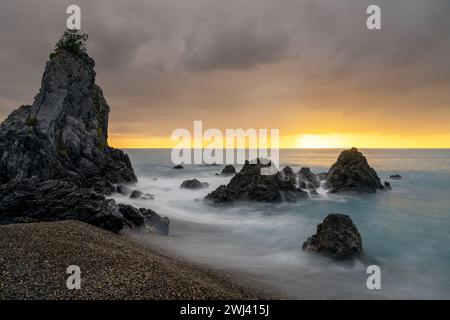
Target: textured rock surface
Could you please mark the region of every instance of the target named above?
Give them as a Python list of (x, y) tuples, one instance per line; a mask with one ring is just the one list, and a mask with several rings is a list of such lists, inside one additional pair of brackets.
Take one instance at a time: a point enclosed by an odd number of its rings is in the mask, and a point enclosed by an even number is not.
[(222, 175), (232, 175), (236, 174), (236, 170), (234, 166), (232, 165), (226, 165), (222, 171), (221, 172)]
[(263, 164), (259, 161), (255, 164), (251, 164), (247, 161), (241, 171), (234, 176), (227, 185), (223, 185), (207, 195), (206, 199), (210, 200), (217, 203), (226, 202), (231, 202), (235, 200), (262, 201), (274, 202), (287, 201), (295, 201), (300, 198), (308, 197), (308, 193), (297, 188), (295, 174), (290, 167), (286, 167), (281, 171), (273, 175), (261, 175), (261, 168), (269, 166)]
[(355, 148), (343, 151), (338, 158), (336, 163), (331, 167), (327, 174), (327, 186), (330, 190), (330, 192), (350, 192), (373, 193), (380, 189), (380, 190), (384, 189), (379, 177), (373, 168), (369, 166), (366, 158)]
[[(37, 221), (50, 221), (70, 219), (79, 220), (116, 232), (127, 226), (136, 226), (138, 221), (135, 216), (125, 216), (114, 200), (106, 200), (103, 194), (109, 194), (116, 191), (126, 194), (132, 193), (130, 189), (124, 185), (114, 186), (119, 183), (133, 183), (137, 181), (128, 156), (121, 151), (108, 146), (108, 122), (109, 108), (100, 89), (95, 83), (94, 61), (83, 51), (73, 52), (61, 48), (51, 56), (46, 66), (40, 90), (31, 106), (23, 106), (13, 112), (9, 116), (0, 126), (0, 224)], [(141, 221), (156, 223), (158, 219), (164, 219), (155, 214)]]
[(196, 179), (191, 179), (193, 180), (186, 180), (181, 184), (180, 188), (191, 189), (199, 189), (206, 188), (210, 185), (208, 183), (204, 182), (202, 182)]
[(311, 172), (310, 168), (309, 168), (304, 167), (299, 170), (298, 175), (299, 183), (300, 187), (308, 189), (315, 189), (320, 187), (320, 181), (319, 177), (312, 172)]
[(113, 184), (122, 182), (131, 183), (137, 180), (127, 155), (121, 151), (108, 146), (107, 137), (109, 108), (100, 89), (95, 83), (94, 61), (85, 54), (77, 55), (62, 51), (47, 63), (42, 81), (42, 86), (32, 106), (23, 106), (11, 114), (0, 126), (0, 183), (6, 183), (12, 180), (28, 178), (35, 176), (42, 180), (55, 179), (65, 179), (84, 187), (93, 187), (100, 181)]
[(362, 245), (362, 239), (356, 227), (348, 215), (338, 214), (330, 214), (318, 225), (316, 234), (308, 238), (306, 242), (302, 245), (303, 250), (312, 251), (326, 256), (334, 260), (350, 260), (361, 256), (363, 252)]

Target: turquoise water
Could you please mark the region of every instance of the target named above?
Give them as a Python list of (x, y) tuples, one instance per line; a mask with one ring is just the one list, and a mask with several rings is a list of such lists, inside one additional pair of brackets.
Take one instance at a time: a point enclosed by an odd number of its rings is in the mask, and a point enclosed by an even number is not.
[[(216, 176), (222, 167), (208, 166), (188, 166), (183, 170), (173, 170), (170, 160), (170, 150), (127, 150), (139, 179), (138, 188), (156, 196), (153, 201), (132, 200), (117, 195), (117, 200), (140, 206), (148, 206), (171, 219), (171, 234), (169, 239), (162, 240), (163, 245), (193, 260), (227, 269), (247, 272), (254, 279), (278, 288), (292, 298), (351, 298), (366, 299), (387, 298), (392, 299), (405, 298), (409, 299), (450, 298), (450, 150), (409, 150), (375, 149), (361, 150), (382, 179), (390, 182), (394, 190), (371, 195), (357, 196), (329, 195), (322, 191), (321, 198), (293, 203), (272, 204), (252, 203), (242, 203), (229, 206), (214, 206), (200, 200), (209, 192), (221, 184), (227, 183), (230, 178)], [(348, 214), (357, 226), (362, 236), (364, 250), (372, 263), (381, 266), (382, 290), (369, 290), (366, 286), (366, 266), (360, 262), (350, 266), (331, 263), (326, 259), (302, 252), (301, 245), (315, 230), (316, 225), (327, 215), (334, 212)], [(341, 150), (332, 149), (280, 150), (280, 162), (297, 170), (306, 165), (317, 173), (327, 170), (335, 161)], [(195, 191), (179, 189), (181, 182), (189, 177), (210, 183), (209, 189)], [(390, 174), (401, 174), (403, 179), (393, 181), (389, 180)]]

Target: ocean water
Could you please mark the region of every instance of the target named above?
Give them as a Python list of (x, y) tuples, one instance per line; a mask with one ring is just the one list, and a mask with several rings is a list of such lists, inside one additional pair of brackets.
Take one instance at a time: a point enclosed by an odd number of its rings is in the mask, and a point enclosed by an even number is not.
[[(161, 240), (162, 245), (192, 260), (228, 270), (243, 271), (251, 278), (269, 284), (294, 299), (450, 299), (450, 150), (361, 149), (382, 180), (388, 180), (393, 187), (392, 191), (360, 196), (331, 195), (321, 191), (321, 198), (289, 203), (270, 204), (266, 203), (240, 203), (226, 206), (209, 204), (202, 200), (206, 194), (222, 184), (227, 184), (231, 177), (216, 176), (222, 166), (187, 165), (184, 170), (173, 170), (170, 158), (170, 150), (151, 149), (147, 150), (127, 150), (139, 180), (136, 189), (156, 195), (154, 200), (132, 200), (120, 195), (113, 196), (116, 200), (142, 207), (149, 207), (171, 219), (170, 237)], [(367, 278), (366, 267), (361, 261), (351, 265), (334, 264), (327, 259), (300, 250), (302, 243), (315, 232), (316, 226), (330, 213), (341, 213), (349, 215), (362, 234), (364, 250), (371, 263), (379, 265), (381, 270), (381, 290), (369, 290), (366, 285)], [(310, 167), (315, 173), (326, 171), (335, 161), (341, 150), (333, 149), (286, 149), (280, 151), (280, 162), (297, 170), (304, 166)], [(179, 188), (183, 180), (195, 178), (210, 183), (209, 189), (195, 190), (183, 190)], [(389, 180), (390, 174), (400, 174), (403, 178), (399, 180)]]

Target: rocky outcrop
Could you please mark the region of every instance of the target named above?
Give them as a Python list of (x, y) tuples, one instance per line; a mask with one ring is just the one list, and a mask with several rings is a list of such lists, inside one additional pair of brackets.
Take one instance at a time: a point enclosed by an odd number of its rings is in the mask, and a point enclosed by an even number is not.
[(133, 227), (138, 227), (142, 226), (150, 231), (150, 232), (159, 234), (164, 236), (168, 236), (169, 232), (169, 219), (166, 217), (160, 217), (157, 213), (150, 209), (143, 208), (137, 209), (130, 205), (122, 204), (117, 205), (121, 214), (131, 223)]
[(107, 193), (111, 185), (123, 182), (130, 183), (135, 182), (136, 178), (127, 155), (120, 150), (108, 146), (108, 115), (110, 109), (103, 96), (102, 91), (95, 83), (94, 60), (84, 54), (74, 55), (73, 53), (62, 50), (47, 63), (42, 81), (42, 86), (32, 106), (22, 106), (11, 114), (0, 126), (0, 184), (37, 176), (40, 180), (65, 179), (85, 188), (98, 187), (98, 181), (109, 186), (104, 188)]
[(240, 172), (233, 177), (227, 185), (223, 185), (207, 195), (206, 199), (217, 203), (232, 202), (236, 200), (277, 202), (284, 201), (295, 201), (298, 199), (308, 197), (308, 193), (299, 189), (296, 183), (296, 175), (290, 167), (286, 167), (281, 171), (273, 175), (261, 175), (261, 169), (270, 165), (264, 165), (258, 160), (256, 164), (251, 164), (247, 161)]
[(331, 167), (327, 174), (326, 184), (332, 193), (342, 192), (374, 193), (378, 190), (382, 190), (384, 189), (379, 177), (373, 168), (369, 166), (366, 158), (355, 148), (343, 151), (339, 156), (336, 163)]
[(23, 106), (12, 112), (0, 126), (0, 224), (33, 221), (51, 221), (69, 219), (80, 220), (116, 232), (128, 225), (132, 226), (136, 224), (120, 211), (114, 200), (106, 200), (103, 194), (109, 194), (115, 191), (126, 193), (130, 192), (128, 187), (121, 185), (117, 189), (115, 185), (123, 183), (133, 183), (137, 181), (128, 156), (121, 151), (108, 146), (108, 117), (110, 109), (103, 96), (102, 90), (95, 83), (94, 60), (89, 57), (84, 50), (84, 36), (74, 31), (67, 31), (58, 43), (57, 48), (46, 65), (40, 90), (31, 106)]
[(75, 220), (79, 220), (114, 232), (118, 232), (126, 226), (136, 226), (141, 224), (139, 224), (123, 214), (114, 200), (106, 199), (104, 195), (86, 188), (80, 187), (70, 182), (62, 180), (49, 180), (41, 181), (36, 177), (29, 179), (24, 179), (20, 181), (13, 181), (0, 186), (0, 223), (5, 224), (44, 221)]
[(330, 214), (318, 225), (316, 234), (308, 238), (306, 242), (303, 243), (303, 250), (314, 252), (325, 256), (334, 260), (342, 261), (349, 260), (360, 257), (363, 253), (362, 240), (359, 232), (349, 216), (341, 214)]
[(313, 190), (320, 187), (320, 181), (319, 177), (312, 172), (311, 172), (310, 168), (302, 167), (304, 168), (301, 168), (297, 174), (298, 174), (298, 181), (300, 188), (305, 189), (309, 189)]
[(236, 174), (236, 170), (234, 166), (232, 165), (226, 165), (222, 171), (221, 170), (221, 175), (232, 175)]
[(186, 180), (181, 184), (180, 188), (191, 189), (200, 189), (209, 187), (209, 184), (205, 182), (200, 182), (200, 181), (196, 179), (191, 179), (193, 180)]
[(395, 175), (390, 175), (390, 179), (394, 180), (398, 180), (402, 179), (402, 176), (397, 174)]
[(172, 168), (174, 169), (179, 169), (177, 170), (181, 169), (184, 169), (183, 165), (177, 165)]

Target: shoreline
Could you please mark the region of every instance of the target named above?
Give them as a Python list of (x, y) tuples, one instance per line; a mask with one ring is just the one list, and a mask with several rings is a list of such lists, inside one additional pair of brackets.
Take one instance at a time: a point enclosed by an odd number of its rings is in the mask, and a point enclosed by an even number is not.
[[(236, 274), (200, 264), (194, 263), (184, 257), (180, 257), (158, 246), (152, 235), (145, 244), (135, 240), (128, 234), (116, 234), (82, 222), (69, 220), (65, 221), (4, 225), (0, 226), (0, 300), (17, 299), (44, 299), (107, 299), (154, 300), (187, 299), (191, 300), (224, 299), (230, 300), (245, 299), (276, 299), (281, 297), (266, 286), (247, 279), (244, 274)], [(68, 265), (78, 265), (81, 270), (81, 290), (67, 290), (66, 281), (69, 276), (66, 272)]]

